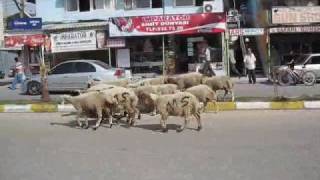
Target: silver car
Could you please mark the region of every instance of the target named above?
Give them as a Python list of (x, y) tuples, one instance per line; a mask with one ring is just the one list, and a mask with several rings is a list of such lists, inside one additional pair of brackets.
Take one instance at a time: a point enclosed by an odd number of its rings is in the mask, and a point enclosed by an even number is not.
[[(48, 87), (49, 91), (53, 91), (57, 92), (62, 91), (72, 91), (85, 89), (90, 86), (90, 82), (95, 81), (109, 81), (125, 78), (127, 73), (122, 69), (109, 67), (108, 65), (100, 61), (94, 60), (73, 60), (61, 63), (55, 66), (48, 74)], [(34, 75), (29, 77), (24, 81), (22, 91), (23, 93), (32, 95), (36, 95), (40, 94), (41, 90), (41, 79), (40, 75)]]

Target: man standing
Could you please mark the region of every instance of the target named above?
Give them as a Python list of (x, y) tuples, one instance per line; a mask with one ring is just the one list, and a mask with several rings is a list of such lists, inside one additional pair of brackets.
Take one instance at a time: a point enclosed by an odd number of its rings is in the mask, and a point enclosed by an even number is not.
[(13, 90), (17, 89), (16, 88), (16, 86), (18, 83), (22, 83), (24, 79), (24, 67), (22, 63), (20, 62), (19, 61), (17, 57), (15, 57), (15, 69), (14, 67), (15, 71), (15, 76), (13, 81), (10, 87), (9, 88)]
[(244, 62), (246, 67), (248, 71), (248, 73), (249, 83), (252, 84), (252, 83), (255, 84), (256, 82), (255, 67), (256, 69), (256, 58), (254, 54), (252, 52), (251, 48), (248, 48), (247, 53), (244, 58)]
[(212, 67), (211, 66), (211, 52), (210, 48), (206, 42), (205, 45), (204, 51), (205, 57), (205, 59), (203, 61), (203, 66), (200, 72), (201, 73), (210, 77), (213, 76), (215, 76), (215, 73)]
[(229, 53), (230, 67), (232, 72), (236, 74), (239, 78), (239, 79), (241, 78), (241, 74), (240, 73), (236, 67), (236, 61), (235, 56), (234, 49), (229, 49)]

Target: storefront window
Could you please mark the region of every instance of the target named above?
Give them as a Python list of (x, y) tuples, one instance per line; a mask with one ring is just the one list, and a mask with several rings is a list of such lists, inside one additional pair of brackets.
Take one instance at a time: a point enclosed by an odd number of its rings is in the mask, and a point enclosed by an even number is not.
[(135, 7), (138, 8), (150, 8), (150, 0), (135, 0)]
[(107, 8), (111, 8), (112, 6), (112, 1), (114, 0), (105, 0), (105, 7)]
[(78, 0), (67, 0), (66, 3), (66, 7), (67, 11), (77, 11), (78, 9)]
[(195, 0), (175, 0), (175, 6), (193, 6), (195, 4), (194, 1)]
[(106, 0), (93, 0), (93, 8), (96, 9), (104, 9), (104, 1)]

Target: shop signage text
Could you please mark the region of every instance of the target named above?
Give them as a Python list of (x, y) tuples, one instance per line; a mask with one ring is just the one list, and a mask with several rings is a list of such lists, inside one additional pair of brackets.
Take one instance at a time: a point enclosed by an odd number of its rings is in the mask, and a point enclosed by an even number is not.
[(17, 29), (22, 30), (39, 29), (43, 28), (42, 27), (42, 19), (40, 18), (17, 18), (19, 19), (15, 19), (11, 21), (11, 27), (13, 30)]
[(297, 27), (282, 27), (270, 28), (269, 31), (271, 34), (274, 33), (307, 33), (320, 32), (320, 26), (299, 26)]
[(30, 34), (28, 35), (9, 35), (4, 37), (5, 45), (6, 48), (18, 48), (24, 46), (24, 45), (36, 47), (34, 46), (40, 46), (44, 44), (45, 39), (43, 34), (34, 34), (30, 35)]
[(107, 39), (106, 42), (106, 47), (109, 48), (114, 48), (125, 47), (125, 39), (119, 38), (115, 38), (117, 39)]
[(51, 50), (53, 53), (58, 52), (82, 51), (89, 50), (95, 50), (97, 49), (96, 44), (96, 31), (94, 30), (89, 30), (87, 31), (79, 31), (67, 32), (56, 34), (51, 34)]
[(310, 6), (306, 6), (304, 7), (276, 7), (272, 8), (272, 23), (275, 24), (299, 24), (304, 23), (302, 24), (309, 23), (313, 23), (320, 22), (320, 6), (316, 6), (308, 7)]
[(229, 29), (229, 32), (230, 36), (255, 36), (264, 35), (264, 29), (262, 28), (244, 28), (240, 29)]
[(226, 19), (224, 13), (205, 13), (203, 14), (191, 14), (169, 15), (148, 16), (128, 17), (122, 17), (112, 18), (112, 23), (109, 24), (109, 31), (111, 37), (122, 36), (143, 36), (152, 35), (175, 34), (194, 34), (203, 32), (210, 33), (215, 33), (224, 32), (226, 28)]

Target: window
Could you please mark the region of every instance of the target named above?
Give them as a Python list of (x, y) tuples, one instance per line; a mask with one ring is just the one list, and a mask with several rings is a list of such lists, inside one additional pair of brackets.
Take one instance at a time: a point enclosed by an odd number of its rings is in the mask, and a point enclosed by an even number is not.
[(73, 63), (65, 63), (60, 65), (59, 65), (55, 68), (52, 70), (51, 74), (63, 74), (72, 73), (73, 71)]
[(135, 7), (138, 8), (150, 8), (150, 0), (135, 0)]
[(194, 0), (175, 0), (175, 6), (193, 6), (194, 4)]
[(92, 72), (96, 72), (96, 71), (95, 67), (88, 63), (82, 62), (77, 62), (75, 65), (76, 74), (77, 73), (81, 73)]
[(162, 8), (162, 1), (165, 1), (163, 0), (152, 0), (152, 8)]
[(105, 0), (105, 7), (107, 8), (111, 8), (113, 4), (112, 5), (113, 1), (114, 0)]
[(82, 12), (86, 11), (90, 11), (90, 0), (79, 0), (79, 11)]
[(66, 0), (66, 7), (67, 11), (77, 11), (78, 9), (78, 0)]
[(104, 1), (106, 0), (93, 0), (93, 9), (104, 9)]
[(314, 56), (316, 57), (312, 57), (310, 65), (311, 64), (320, 64), (320, 56)]

